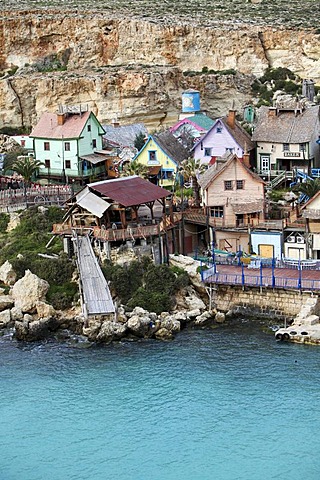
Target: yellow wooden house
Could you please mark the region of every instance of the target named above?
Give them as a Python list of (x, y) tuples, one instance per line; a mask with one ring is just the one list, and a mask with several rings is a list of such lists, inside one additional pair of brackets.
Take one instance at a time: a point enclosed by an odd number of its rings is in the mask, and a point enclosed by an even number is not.
[(179, 167), (181, 162), (189, 156), (189, 153), (169, 131), (165, 131), (158, 134), (150, 135), (147, 141), (143, 147), (134, 158), (135, 161), (149, 167), (150, 180), (157, 185), (164, 187), (170, 187), (174, 185)]

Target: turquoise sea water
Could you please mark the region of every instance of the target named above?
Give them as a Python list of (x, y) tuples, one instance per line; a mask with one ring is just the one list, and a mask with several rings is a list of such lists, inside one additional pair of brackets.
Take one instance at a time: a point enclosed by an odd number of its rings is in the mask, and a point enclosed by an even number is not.
[(171, 342), (143, 341), (89, 349), (53, 342), (38, 344), (18, 344), (5, 338), (0, 339), (0, 480), (264, 480), (311, 480), (320, 478), (320, 348), (274, 342), (274, 337), (247, 321), (239, 321), (230, 326), (223, 326), (213, 330), (183, 331)]

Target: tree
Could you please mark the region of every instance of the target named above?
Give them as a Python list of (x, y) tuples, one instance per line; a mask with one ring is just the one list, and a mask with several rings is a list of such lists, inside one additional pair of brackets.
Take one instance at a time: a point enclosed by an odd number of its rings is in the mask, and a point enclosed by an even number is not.
[(200, 187), (198, 181), (199, 176), (205, 171), (207, 167), (201, 163), (200, 159), (194, 159), (193, 157), (189, 157), (181, 162), (179, 172), (183, 177), (184, 181), (189, 181), (192, 187), (195, 204), (198, 208), (200, 205)]
[(17, 148), (13, 150), (6, 153), (5, 154), (3, 166), (3, 170), (5, 173), (11, 170), (12, 170), (12, 165), (17, 161), (18, 157), (26, 154), (26, 150), (22, 147), (17, 144)]
[(12, 170), (22, 176), (24, 180), (24, 194), (26, 197), (26, 188), (30, 185), (32, 178), (38, 171), (40, 167), (44, 164), (38, 160), (28, 156), (20, 156), (12, 165)]
[(312, 180), (307, 180), (306, 182), (298, 183), (298, 184), (294, 186), (293, 191), (296, 192), (300, 193), (301, 195), (305, 195), (306, 197), (311, 198), (320, 190), (320, 178), (316, 178)]
[(121, 171), (121, 176), (124, 177), (128, 176), (137, 175), (143, 178), (148, 178), (148, 173), (149, 171), (147, 166), (136, 161), (132, 161), (132, 162), (125, 164), (125, 165), (122, 172)]
[(139, 132), (136, 136), (134, 142), (134, 147), (137, 148), (138, 151), (140, 151), (144, 145), (146, 140), (145, 138), (145, 134), (143, 132)]

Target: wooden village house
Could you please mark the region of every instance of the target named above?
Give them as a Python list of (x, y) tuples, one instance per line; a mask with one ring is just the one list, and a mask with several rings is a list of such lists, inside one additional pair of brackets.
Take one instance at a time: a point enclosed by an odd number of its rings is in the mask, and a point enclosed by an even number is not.
[(133, 160), (147, 166), (149, 169), (149, 173), (151, 180), (159, 186), (168, 187), (173, 187), (176, 180), (177, 173), (181, 162), (190, 156), (188, 150), (183, 147), (170, 131), (165, 131), (158, 134), (150, 135), (146, 143)]
[(196, 144), (193, 148), (193, 154), (195, 159), (200, 159), (201, 163), (208, 165), (214, 164), (217, 158), (230, 154), (235, 154), (241, 160), (245, 154), (249, 153), (249, 164), (253, 165), (254, 157), (254, 150), (255, 146), (250, 136), (236, 120), (236, 110), (229, 110), (228, 116), (217, 119), (211, 128), (207, 132)]
[(52, 181), (67, 183), (73, 181), (84, 185), (91, 177), (106, 178), (106, 162), (108, 155), (102, 148), (102, 137), (104, 130), (94, 114), (82, 106), (76, 107), (61, 107), (57, 113), (44, 113), (30, 135), (33, 141), (35, 159), (43, 163), (39, 171), (39, 177)]
[(275, 107), (270, 107), (264, 106), (260, 107), (252, 138), (257, 144), (257, 156), (256, 161), (258, 173), (268, 180), (275, 178), (282, 174), (283, 180), (295, 178), (292, 172), (299, 171), (306, 175), (312, 175), (312, 169), (318, 169), (320, 160), (319, 147), (318, 143), (320, 131), (319, 110), (320, 106), (308, 106), (301, 101), (291, 98), (281, 100), (281, 96), (277, 101)]
[(208, 219), (208, 226), (211, 227), (209, 242), (213, 242), (218, 249), (235, 252), (239, 250), (250, 253), (250, 242), (249, 231), (264, 220), (265, 196), (264, 181), (247, 166), (244, 161), (250, 162), (246, 156), (242, 162), (236, 155), (230, 155), (225, 158), (221, 158), (200, 177), (199, 182), (202, 190), (203, 202), (203, 210)]

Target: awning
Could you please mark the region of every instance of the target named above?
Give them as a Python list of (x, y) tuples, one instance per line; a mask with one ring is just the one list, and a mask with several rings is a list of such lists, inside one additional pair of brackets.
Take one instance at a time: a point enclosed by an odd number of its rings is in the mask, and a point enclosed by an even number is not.
[(263, 202), (259, 201), (255, 201), (257, 202), (248, 202), (244, 203), (232, 204), (232, 207), (235, 214), (247, 214), (259, 212), (263, 211)]
[(79, 157), (83, 160), (89, 161), (90, 163), (95, 165), (99, 163), (104, 162), (109, 158), (107, 155), (95, 154), (88, 154), (90, 155), (86, 155)]
[(87, 187), (76, 195), (76, 201), (78, 205), (87, 210), (91, 213), (100, 218), (102, 217), (104, 212), (109, 208), (111, 204), (102, 199), (93, 193), (92, 194)]
[(151, 175), (157, 175), (159, 172), (161, 168), (161, 164), (160, 166), (156, 166), (148, 167), (148, 174)]

